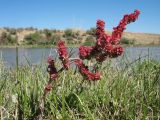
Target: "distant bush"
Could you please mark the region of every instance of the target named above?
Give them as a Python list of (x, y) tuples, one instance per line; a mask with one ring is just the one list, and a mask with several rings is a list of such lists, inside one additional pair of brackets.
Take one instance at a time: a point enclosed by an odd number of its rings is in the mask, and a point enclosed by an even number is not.
[(24, 40), (26, 41), (26, 44), (37, 44), (39, 41), (40, 43), (40, 41), (42, 38), (41, 34), (37, 32), (30, 34), (26, 36), (25, 36)]
[(50, 44), (55, 44), (53, 45), (57, 44), (57, 43), (61, 38), (62, 37), (58, 34), (53, 34), (50, 41)]
[(78, 38), (79, 34), (78, 32), (76, 33), (72, 31), (74, 30), (70, 29), (66, 29), (64, 32), (63, 36), (68, 44), (74, 44), (76, 42), (74, 40)]
[(11, 44), (16, 44), (17, 42), (17, 36), (14, 36), (14, 37), (10, 34), (8, 34), (7, 37), (8, 43)]
[(78, 31), (74, 32), (73, 31), (73, 36), (76, 40), (77, 39), (80, 37), (80, 32)]
[(33, 27), (32, 27), (29, 27), (25, 28), (25, 30), (28, 30), (33, 31), (38, 29)]
[(8, 29), (8, 32), (12, 35), (16, 35), (17, 30), (13, 28), (9, 28), (11, 29)]
[(69, 37), (73, 37), (74, 33), (73, 33), (72, 29), (66, 29), (64, 32), (64, 37), (67, 37), (65, 38)]
[(54, 29), (49, 31), (53, 32), (51, 33), (55, 33), (60, 32), (58, 30)]
[(85, 46), (91, 46), (95, 44), (95, 37), (94, 37), (90, 35), (89, 37), (88, 35), (84, 43)]
[(23, 28), (18, 28), (17, 27), (16, 32), (21, 32), (25, 29)]
[(7, 41), (7, 33), (6, 32), (2, 32), (1, 36), (0, 37), (0, 44), (5, 44)]
[(66, 38), (67, 42), (72, 42), (74, 40), (72, 36), (69, 36)]
[(4, 29), (8, 32), (10, 28), (8, 27), (3, 27), (3, 29)]
[(51, 40), (52, 36), (52, 32), (49, 30), (48, 29), (44, 29), (43, 31), (47, 40)]
[(86, 31), (86, 34), (96, 36), (96, 28), (90, 28), (90, 29)]
[(41, 38), (40, 41), (37, 42), (38, 45), (56, 45), (57, 43), (61, 38), (62, 37), (58, 34), (52, 34), (51, 38), (48, 40)]
[(133, 40), (125, 38), (122, 38), (120, 41), (121, 44), (125, 44), (130, 45), (128, 44), (132, 45), (135, 44), (135, 40), (133, 38)]
[(17, 37), (10, 34), (11, 33), (2, 32), (1, 36), (0, 37), (0, 44), (3, 45), (16, 44), (17, 42)]
[(84, 33), (83, 32), (82, 36), (86, 36), (88, 34)]

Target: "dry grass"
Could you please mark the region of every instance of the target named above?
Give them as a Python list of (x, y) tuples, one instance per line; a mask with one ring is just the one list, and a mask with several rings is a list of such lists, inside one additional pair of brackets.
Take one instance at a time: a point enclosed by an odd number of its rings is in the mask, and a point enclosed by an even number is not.
[[(136, 45), (160, 45), (160, 34), (155, 34), (151, 33), (153, 34), (149, 33), (140, 33), (136, 32), (138, 33), (130, 32), (124, 32), (123, 36), (122, 37), (127, 39), (130, 40), (134, 40)], [(112, 34), (110, 33), (112, 32), (108, 31), (105, 33)]]
[(133, 40), (131, 39), (135, 40), (135, 44), (141, 44), (144, 45), (142, 44), (147, 45), (152, 44), (157, 45), (158, 44), (159, 46), (160, 42), (160, 34), (156, 34), (142, 33), (134, 33), (128, 32), (123, 34), (125, 35), (123, 37), (127, 38)]

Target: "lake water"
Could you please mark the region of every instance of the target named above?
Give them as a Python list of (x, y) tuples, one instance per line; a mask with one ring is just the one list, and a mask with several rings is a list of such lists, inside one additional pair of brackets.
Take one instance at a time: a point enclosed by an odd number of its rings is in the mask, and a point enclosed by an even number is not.
[[(57, 57), (56, 49), (48, 48), (18, 48), (18, 53), (19, 65), (31, 64), (33, 65), (42, 63), (46, 62), (47, 58), (48, 55), (50, 54), (54, 56), (55, 57)], [(142, 59), (146, 59), (150, 58), (155, 60), (160, 61), (160, 46), (158, 47), (126, 47), (125, 49), (125, 55), (115, 59), (120, 61), (122, 57), (124, 58), (125, 57), (126, 60), (131, 62), (135, 60), (140, 58)], [(6, 66), (15, 66), (16, 64), (16, 48), (0, 48), (0, 61), (3, 61)], [(70, 48), (69, 51), (71, 50), (75, 52), (74, 57), (76, 57), (78, 50), (79, 49), (74, 48)]]

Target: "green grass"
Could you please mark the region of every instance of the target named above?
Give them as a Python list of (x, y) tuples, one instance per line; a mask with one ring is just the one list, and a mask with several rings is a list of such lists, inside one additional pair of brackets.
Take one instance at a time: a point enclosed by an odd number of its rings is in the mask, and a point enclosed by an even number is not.
[[(113, 67), (111, 61), (106, 62), (102, 67), (103, 75), (102, 80), (95, 82), (82, 81), (81, 75), (73, 70), (66, 71), (62, 72), (60, 76), (53, 84), (53, 89), (48, 95), (45, 101), (44, 106), (44, 110), (43, 119), (52, 120), (58, 119), (69, 120), (83, 119), (90, 120), (103, 120), (110, 119), (114, 120), (139, 119), (149, 119), (151, 120), (160, 119), (160, 63), (150, 60), (143, 61), (138, 61), (134, 64), (126, 63), (124, 59), (124, 62), (128, 65), (124, 68), (120, 68), (116, 66)], [(48, 80), (48, 75), (46, 72), (46, 64), (42, 64), (35, 66), (31, 66), (27, 65), (22, 67), (18, 66), (18, 69), (14, 68), (10, 69), (6, 68), (1, 62), (0, 67), (0, 120), (10, 120), (14, 119), (19, 120), (24, 120), (22, 119), (31, 120), (35, 119), (39, 113), (39, 108), (42, 99), (44, 86), (45, 86)]]

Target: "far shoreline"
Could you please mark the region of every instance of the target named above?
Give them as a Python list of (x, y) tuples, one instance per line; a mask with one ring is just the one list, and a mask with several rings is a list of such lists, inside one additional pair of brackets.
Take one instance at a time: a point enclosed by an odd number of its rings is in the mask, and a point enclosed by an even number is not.
[[(57, 46), (55, 45), (0, 45), (0, 48), (57, 48)], [(156, 44), (142, 45), (143, 44), (132, 45), (120, 44), (124, 47), (160, 47), (160, 44), (154, 45)], [(66, 47), (71, 47), (75, 48), (76, 47), (84, 46), (86, 45), (80, 44), (75, 45), (67, 44)]]

